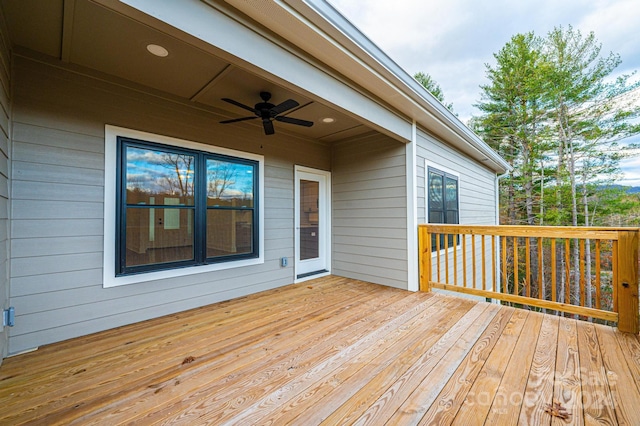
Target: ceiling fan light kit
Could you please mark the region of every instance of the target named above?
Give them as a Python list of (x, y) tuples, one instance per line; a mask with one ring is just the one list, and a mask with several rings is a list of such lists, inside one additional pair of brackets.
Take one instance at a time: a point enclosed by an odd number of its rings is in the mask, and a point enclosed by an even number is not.
[(270, 103), (271, 96), (271, 92), (261, 92), (260, 95), (262, 102), (257, 103), (254, 107), (250, 107), (232, 99), (226, 98), (221, 99), (226, 102), (251, 112), (255, 115), (246, 117), (220, 121), (221, 124), (226, 124), (255, 119), (259, 118), (262, 120), (264, 131), (266, 135), (272, 135), (275, 133), (273, 120), (285, 123), (308, 127), (312, 126), (313, 122), (279, 115), (300, 105), (298, 102), (292, 99), (289, 99), (277, 105)]

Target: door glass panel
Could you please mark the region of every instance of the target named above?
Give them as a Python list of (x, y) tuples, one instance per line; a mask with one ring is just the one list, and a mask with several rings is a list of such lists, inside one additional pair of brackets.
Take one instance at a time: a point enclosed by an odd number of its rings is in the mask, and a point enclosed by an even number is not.
[(315, 181), (300, 180), (300, 227), (299, 231), (300, 243), (300, 260), (318, 258), (319, 252), (319, 182)]

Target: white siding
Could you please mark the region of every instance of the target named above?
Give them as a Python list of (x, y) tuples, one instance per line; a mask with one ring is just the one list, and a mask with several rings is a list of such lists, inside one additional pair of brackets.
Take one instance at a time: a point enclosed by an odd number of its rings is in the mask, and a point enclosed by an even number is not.
[[(11, 71), (11, 57), (8, 37), (2, 16), (0, 18), (0, 311), (9, 307), (9, 230), (9, 195), (10, 177), (11, 125), (11, 103), (10, 99), (11, 89), (10, 79)], [(8, 338), (9, 328), (1, 328), (0, 322), (0, 364), (8, 352)]]
[(405, 155), (405, 146), (385, 136), (379, 135), (370, 135), (334, 144), (333, 150), (332, 172), (333, 190), (333, 261), (333, 274), (401, 288), (407, 288), (407, 213)]
[[(192, 106), (127, 89), (120, 86), (33, 62), (22, 58), (15, 58), (14, 125), (12, 215), (11, 303), (16, 307), (16, 325), (12, 330), (8, 350), (13, 353), (34, 347), (291, 283), (294, 279), (292, 265), (281, 269), (279, 259), (285, 256), (293, 259), (293, 177), (294, 163), (328, 171), (331, 160), (330, 147), (280, 133), (266, 139), (259, 128), (242, 125), (223, 126), (218, 124), (220, 117)], [(103, 235), (104, 125), (109, 124), (264, 155), (265, 159), (265, 264), (105, 289), (102, 285), (103, 238), (115, 238)]]

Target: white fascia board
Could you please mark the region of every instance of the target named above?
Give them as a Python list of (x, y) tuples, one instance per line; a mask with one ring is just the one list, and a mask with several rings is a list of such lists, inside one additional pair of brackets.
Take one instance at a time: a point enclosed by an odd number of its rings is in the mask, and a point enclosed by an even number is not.
[[(288, 83), (297, 89), (322, 99), (344, 111), (362, 119), (371, 127), (400, 141), (407, 142), (411, 140), (411, 121), (395, 113), (341, 81), (334, 76), (260, 33), (258, 29), (250, 29), (250, 23), (241, 22), (241, 17), (230, 17), (214, 4), (203, 0), (184, 0), (179, 3), (166, 1), (150, 0), (121, 0), (119, 2), (177, 29), (170, 34), (194, 45), (194, 38), (202, 42), (197, 46), (216, 55), (220, 49), (249, 69), (268, 79), (269, 74)], [(118, 7), (110, 0), (97, 0), (107, 6), (126, 13), (122, 7)]]
[[(498, 173), (503, 173), (511, 168), (508, 163), (494, 151), (442, 104), (438, 100), (325, 0), (276, 0), (272, 2), (282, 8), (282, 14), (287, 16), (277, 16), (272, 9), (268, 17), (261, 13), (253, 4), (256, 0), (225, 0), (230, 4), (248, 14), (275, 32), (297, 44), (300, 48), (313, 54), (333, 68), (355, 81), (397, 110), (416, 121), (421, 126), (480, 161)], [(297, 28), (298, 37), (290, 37), (292, 17), (306, 24), (307, 35), (301, 33), (304, 27)], [(324, 38), (323, 43), (318, 43), (318, 35)], [(281, 25), (285, 21), (290, 25)]]

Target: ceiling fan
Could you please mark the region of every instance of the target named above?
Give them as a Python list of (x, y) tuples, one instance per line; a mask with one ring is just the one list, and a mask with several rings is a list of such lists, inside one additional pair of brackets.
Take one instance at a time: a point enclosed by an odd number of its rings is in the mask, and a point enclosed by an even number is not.
[(253, 107), (248, 106), (229, 98), (223, 98), (222, 100), (251, 112), (256, 115), (252, 116), (220, 121), (221, 124), (225, 124), (260, 118), (263, 124), (265, 135), (272, 135), (275, 133), (273, 124), (273, 120), (285, 123), (308, 127), (312, 126), (314, 122), (284, 116), (280, 116), (280, 114), (298, 106), (298, 102), (292, 99), (289, 99), (277, 105), (268, 102), (271, 98), (271, 92), (260, 92), (260, 96), (262, 100)]

